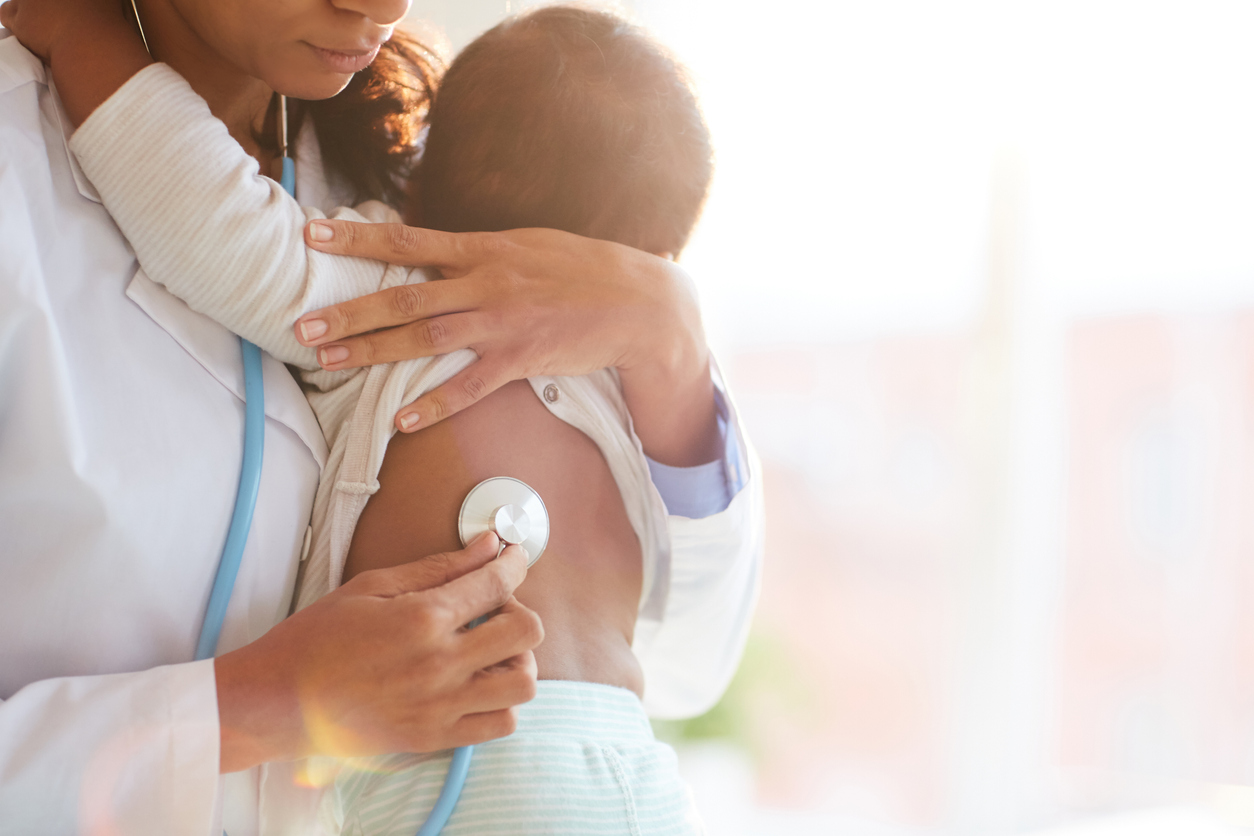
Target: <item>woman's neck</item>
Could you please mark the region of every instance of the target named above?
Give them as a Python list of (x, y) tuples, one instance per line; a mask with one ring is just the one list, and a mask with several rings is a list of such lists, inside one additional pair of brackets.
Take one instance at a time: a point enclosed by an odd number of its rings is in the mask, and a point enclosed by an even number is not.
[(201, 39), (169, 0), (137, 0), (143, 30), (154, 59), (166, 63), (181, 74), (201, 97), (205, 99), (212, 113), (225, 123), (230, 133), (248, 153), (258, 159), (263, 171), (269, 171), (274, 156), (259, 147), (253, 133), (262, 126), (273, 92), (263, 81), (248, 75), (227, 61)]

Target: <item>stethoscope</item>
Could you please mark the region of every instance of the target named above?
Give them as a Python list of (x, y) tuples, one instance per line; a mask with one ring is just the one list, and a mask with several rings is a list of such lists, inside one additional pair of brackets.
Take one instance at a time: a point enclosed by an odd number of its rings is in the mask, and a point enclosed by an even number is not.
[[(549, 518), (543, 501), (536, 491), (520, 480), (509, 477), (493, 477), (481, 482), (469, 491), (459, 511), (458, 532), (463, 547), (486, 530), (497, 533), (502, 550), (508, 545), (520, 545), (528, 554), (527, 567), (532, 566), (546, 548), (549, 535)], [(474, 747), (464, 746), (455, 749), (443, 787), (427, 819), (417, 832), (417, 836), (437, 836), (449, 819), (464, 787)], [(486, 620), (485, 615), (467, 626), (472, 628)]]
[[(264, 381), (260, 348), (240, 337), (245, 387), (245, 428), (241, 470), (232, 517), (211, 590), (194, 658), (199, 661), (214, 658), (248, 537), (258, 497), (263, 461), (265, 428)], [(548, 512), (538, 493), (518, 479), (497, 476), (479, 483), (468, 493), (459, 512), (458, 529), (463, 547), (484, 531), (495, 531), (503, 548), (510, 544), (523, 546), (529, 554), (528, 568), (539, 558), (547, 545), (549, 530)], [(455, 748), (447, 776), (431, 812), (416, 836), (437, 836), (451, 816), (465, 784), (474, 746)], [(282, 187), (294, 198), (296, 165), (289, 154), (286, 97), (279, 95), (278, 127)], [(486, 616), (467, 626), (477, 626)], [(146, 48), (147, 40), (139, 23)]]
[[(219, 562), (196, 649), (195, 660), (205, 660), (214, 656), (250, 529), (258, 495), (263, 461), (265, 413), (264, 406), (264, 382), (260, 348), (241, 336), (240, 340), (245, 384), (245, 431), (241, 471), (233, 513), (222, 555)], [(285, 96), (279, 95), (279, 141), (282, 164), (281, 186), (294, 197), (295, 181), (294, 160), (288, 155), (286, 107)]]

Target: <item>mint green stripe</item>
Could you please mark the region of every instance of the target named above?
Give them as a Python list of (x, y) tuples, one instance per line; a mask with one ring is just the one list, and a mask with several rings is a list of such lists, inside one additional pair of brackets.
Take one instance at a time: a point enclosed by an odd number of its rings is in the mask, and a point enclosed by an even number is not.
[[(646, 836), (695, 836), (703, 831), (693, 812), (688, 790), (678, 776), (674, 750), (656, 740), (638, 699), (628, 691), (583, 683), (541, 682), (537, 699), (521, 708), (516, 735), (477, 747), (466, 786), (443, 836), (499, 836), (539, 832), (561, 836), (628, 835), (633, 820)], [(447, 752), (432, 756), (398, 755), (356, 760), (342, 772), (333, 791), (343, 805), (345, 821), (343, 836), (412, 836), (429, 811), (442, 787), (450, 756)]]

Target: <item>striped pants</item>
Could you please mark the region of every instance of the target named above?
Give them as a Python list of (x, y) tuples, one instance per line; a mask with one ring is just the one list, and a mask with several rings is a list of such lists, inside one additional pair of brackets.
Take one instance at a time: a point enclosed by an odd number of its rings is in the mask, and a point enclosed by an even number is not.
[[(547, 835), (697, 836), (705, 832), (687, 788), (678, 774), (675, 751), (655, 739), (638, 697), (629, 691), (599, 684), (541, 680), (536, 700), (520, 707), (518, 727), (512, 736), (476, 747), (462, 796), (442, 836)], [(413, 836), (430, 811), (444, 781), (452, 753), (444, 752), (431, 755), (392, 755), (352, 760), (344, 767), (323, 802), (320, 818), (323, 829), (346, 836)]]

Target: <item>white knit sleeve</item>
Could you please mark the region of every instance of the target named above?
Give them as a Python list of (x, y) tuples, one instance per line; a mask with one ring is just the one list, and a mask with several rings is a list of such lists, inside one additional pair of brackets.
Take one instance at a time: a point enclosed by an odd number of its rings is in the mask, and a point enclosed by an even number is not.
[[(276, 182), (259, 174), (259, 167), (180, 75), (164, 64), (154, 64), (134, 76), (88, 118), (70, 140), (70, 147), (149, 277), (202, 313), (259, 345), (280, 360), (307, 369), (318, 369), (313, 349), (299, 345), (291, 327), (301, 314), (405, 281), (403, 277), (389, 274), (403, 269), (372, 260), (322, 254), (305, 247), (303, 229), (308, 220), (323, 216), (318, 210), (300, 207)], [(351, 220), (396, 221), (396, 212), (373, 201), (356, 209), (339, 209), (331, 215)]]

